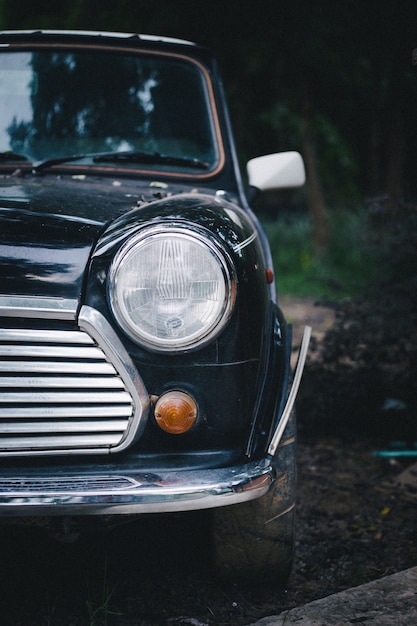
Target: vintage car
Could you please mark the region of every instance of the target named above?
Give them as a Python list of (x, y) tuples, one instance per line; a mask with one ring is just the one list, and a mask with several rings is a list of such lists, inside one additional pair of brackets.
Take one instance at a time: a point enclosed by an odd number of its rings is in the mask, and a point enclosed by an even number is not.
[[(55, 31), (0, 32), (0, 519), (51, 519), (79, 522), (99, 515), (104, 521), (142, 514), (212, 509), (213, 557), (220, 574), (230, 577), (265, 577), (276, 582), (287, 579), (293, 555), (295, 486), (295, 421), (293, 409), (309, 339), (309, 328), (305, 331), (295, 372), (291, 373), (292, 334), (277, 303), (271, 256), (266, 237), (250, 207), (239, 169), (223, 92), (215, 60), (205, 48), (180, 40), (134, 34)], [(257, 157), (248, 163), (248, 189), (266, 190), (303, 185), (304, 166), (299, 153), (290, 152)]]

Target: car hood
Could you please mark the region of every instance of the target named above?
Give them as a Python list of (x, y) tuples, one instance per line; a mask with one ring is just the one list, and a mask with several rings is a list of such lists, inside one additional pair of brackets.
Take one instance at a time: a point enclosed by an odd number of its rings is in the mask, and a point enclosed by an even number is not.
[(4, 296), (36, 296), (50, 298), (80, 299), (86, 270), (92, 249), (103, 231), (114, 219), (136, 206), (140, 199), (155, 200), (155, 187), (147, 183), (138, 183), (81, 177), (73, 179), (28, 177), (20, 179), (7, 178), (0, 181), (0, 273), (1, 281), (0, 294)]

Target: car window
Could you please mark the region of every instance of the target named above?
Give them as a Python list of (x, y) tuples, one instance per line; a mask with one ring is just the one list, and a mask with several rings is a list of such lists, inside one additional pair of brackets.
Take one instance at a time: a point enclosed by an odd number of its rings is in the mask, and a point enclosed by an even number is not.
[[(0, 151), (26, 155), (35, 160), (63, 155), (96, 153), (114, 151), (145, 151), (198, 160), (209, 170), (214, 169), (219, 159), (219, 149), (215, 133), (216, 123), (212, 108), (208, 82), (199, 64), (179, 56), (158, 54), (123, 54), (119, 52), (95, 51), (20, 51), (0, 53)], [(173, 161), (168, 161), (157, 169), (177, 170), (187, 166)], [(138, 167), (127, 160), (125, 167)], [(102, 163), (100, 167), (113, 167), (110, 163)]]

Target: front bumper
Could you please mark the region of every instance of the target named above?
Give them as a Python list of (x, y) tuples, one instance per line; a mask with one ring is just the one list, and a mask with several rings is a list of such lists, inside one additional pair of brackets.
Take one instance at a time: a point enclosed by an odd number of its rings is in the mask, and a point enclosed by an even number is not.
[(278, 448), (285, 449), (293, 440), (287, 442), (281, 440), (293, 408), (305, 362), (310, 337), (311, 329), (306, 327), (292, 384), (287, 401), (272, 438), (265, 458), (237, 466), (213, 469), (145, 471), (140, 469), (123, 470), (118, 473), (107, 469), (84, 472), (58, 468), (53, 475), (51, 469), (35, 471), (6, 469), (0, 476), (0, 517), (52, 515), (94, 515), (160, 513), (207, 509), (245, 502), (263, 496), (277, 477), (273, 461), (278, 452)]
[(11, 477), (0, 477), (0, 515), (5, 517), (43, 515), (93, 515), (159, 513), (205, 509), (248, 501), (259, 497), (267, 492), (275, 477), (274, 471), (268, 459), (239, 466), (219, 469), (184, 471), (166, 471), (151, 473), (131, 470), (117, 475), (103, 472), (90, 473), (84, 476), (74, 472), (59, 472), (54, 476), (44, 473), (19, 475), (15, 471)]

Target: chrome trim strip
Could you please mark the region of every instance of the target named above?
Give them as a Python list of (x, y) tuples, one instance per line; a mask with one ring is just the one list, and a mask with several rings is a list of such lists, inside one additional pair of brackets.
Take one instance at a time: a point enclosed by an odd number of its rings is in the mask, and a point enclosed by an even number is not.
[[(113, 418), (122, 417), (129, 418), (131, 415), (131, 404), (116, 406), (112, 405), (104, 406), (100, 405), (99, 407), (95, 406), (90, 407), (86, 406), (79, 407), (69, 406), (54, 406), (48, 408), (48, 416), (49, 420), (66, 418), (70, 419), (83, 418)], [(44, 407), (33, 406), (29, 407), (1, 407), (1, 419), (34, 419), (45, 418), (45, 411)], [(19, 427), (15, 421), (15, 428)]]
[(135, 404), (133, 416), (125, 435), (120, 444), (109, 450), (111, 452), (117, 452), (125, 449), (140, 437), (146, 424), (150, 404), (149, 395), (143, 382), (124, 346), (107, 320), (96, 310), (88, 306), (82, 306), (78, 321), (80, 329), (85, 330), (97, 343), (103, 352), (116, 369), (121, 377)]
[(24, 361), (20, 360), (14, 363), (11, 361), (6, 362), (0, 361), (0, 372), (24, 372), (29, 373), (33, 372), (40, 373), (61, 374), (75, 374), (110, 375), (114, 373), (114, 369), (109, 362), (95, 362), (91, 363), (85, 362), (64, 362), (54, 361), (53, 363), (47, 362)]
[(271, 457), (275, 455), (279, 444), (292, 411), (298, 391), (306, 359), (312, 330), (310, 326), (306, 326), (304, 332), (298, 358), (292, 385), (288, 398), (279, 422), (270, 442), (268, 449), (268, 453)]
[[(49, 376), (44, 377), (36, 375), (37, 376), (31, 376), (29, 382), (31, 387), (39, 387), (51, 389), (57, 388), (59, 389), (64, 388), (68, 389), (73, 388), (87, 388), (120, 389), (124, 388), (122, 381), (117, 378), (100, 377), (92, 375), (87, 378), (75, 377), (56, 377), (52, 378)], [(0, 376), (0, 388), (21, 388), (22, 384), (22, 378), (9, 376), (5, 377)]]
[(66, 436), (64, 441), (62, 436), (51, 436), (51, 435), (28, 437), (7, 437), (7, 452), (17, 451), (19, 456), (27, 455), (27, 452), (23, 454), (22, 449), (33, 447), (41, 448), (43, 456), (46, 450), (53, 454), (58, 447), (65, 451), (68, 448), (70, 452), (74, 453), (77, 448), (79, 453), (84, 447), (89, 449), (85, 451), (89, 453), (94, 446), (116, 446), (120, 440), (121, 436), (120, 432), (114, 434), (94, 434), (90, 436), (88, 434), (71, 436)]
[(22, 296), (8, 296), (0, 295), (0, 315), (7, 317), (18, 317), (38, 319), (46, 319), (75, 320), (79, 303), (77, 299), (51, 298), (31, 296), (30, 297)]
[(250, 236), (240, 243), (233, 246), (233, 250), (236, 252), (239, 252), (252, 243), (257, 237), (258, 236), (256, 231), (254, 231)]
[(3, 329), (2, 333), (8, 341), (18, 342), (22, 342), (26, 341), (31, 343), (44, 343), (49, 340), (52, 343), (66, 344), (67, 343), (72, 344), (76, 343), (78, 345), (83, 344), (90, 345), (94, 345), (93, 339), (85, 333), (81, 332), (73, 331), (69, 335), (68, 331), (27, 329), (22, 329)]
[[(0, 404), (8, 404), (21, 403), (23, 398), (26, 403), (33, 404), (79, 404), (81, 405), (85, 403), (90, 404), (98, 403), (109, 404), (119, 404), (124, 403), (129, 404), (131, 400), (130, 394), (125, 391), (119, 392), (109, 392), (95, 393), (94, 391), (88, 392), (81, 392), (77, 391), (73, 393), (65, 391), (59, 392), (46, 390), (46, 391), (27, 392), (23, 397), (21, 393), (14, 392), (0, 393)], [(1, 422), (0, 424), (0, 432), (1, 430)]]
[[(97, 424), (95, 420), (89, 421), (83, 421), (81, 425), (73, 420), (61, 421), (51, 429), (50, 423), (37, 424), (35, 428), (32, 422), (19, 422), (19, 434), (23, 433), (28, 434), (38, 434), (65, 433), (83, 433), (118, 432), (122, 432), (126, 429), (128, 420), (109, 420), (104, 423), (102, 421)], [(12, 423), (2, 422), (0, 429), (1, 434), (16, 434), (16, 425), (13, 421)]]
[[(0, 356), (3, 357), (7, 356), (36, 358), (34, 357), (52, 358), (95, 359), (100, 359), (102, 352), (94, 346), (90, 347), (82, 347), (74, 346), (70, 347), (52, 346), (39, 346), (0, 345)], [(7, 331), (2, 332), (2, 336), (7, 339)]]
[(248, 501), (260, 497), (266, 493), (275, 479), (274, 471), (267, 459), (240, 466), (210, 470), (203, 470), (151, 472), (130, 471), (113, 475), (106, 473), (94, 472), (88, 475), (65, 474), (61, 473), (59, 477), (52, 477), (46, 473), (38, 475), (16, 474), (9, 477), (0, 477), (0, 516), (21, 515), (58, 515), (156, 513), (205, 509)]

